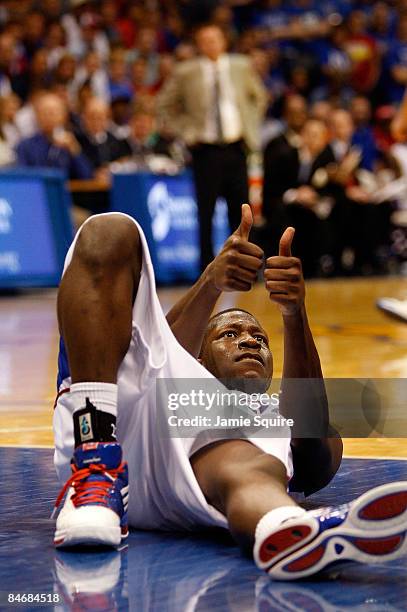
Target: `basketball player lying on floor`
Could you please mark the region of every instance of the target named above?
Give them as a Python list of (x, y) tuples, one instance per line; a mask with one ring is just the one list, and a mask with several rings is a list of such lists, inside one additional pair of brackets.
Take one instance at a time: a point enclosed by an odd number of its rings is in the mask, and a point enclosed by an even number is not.
[[(116, 213), (91, 217), (82, 227), (68, 253), (58, 298), (58, 312), (62, 339), (59, 361), (59, 394), (54, 414), (55, 462), (60, 479), (66, 482), (56, 506), (67, 496), (56, 523), (55, 542), (56, 547), (99, 544), (117, 546), (128, 533), (128, 522), (134, 528), (190, 531), (212, 526), (227, 528), (242, 548), (253, 552), (255, 563), (276, 579), (293, 579), (311, 575), (339, 560), (373, 562), (393, 559), (404, 551), (407, 520), (407, 482), (391, 483), (366, 493), (349, 505), (306, 512), (287, 494), (287, 480), (291, 490), (312, 493), (328, 484), (341, 464), (342, 444), (339, 436), (320, 439), (290, 439), (289, 428), (286, 437), (229, 439), (203, 442), (198, 437), (183, 439), (159, 430), (157, 423), (167, 422), (167, 407), (156, 394), (156, 379), (194, 378), (251, 379), (268, 390), (273, 368), (267, 334), (254, 316), (237, 308), (209, 317), (222, 291), (250, 291), (263, 262), (263, 251), (248, 240), (252, 221), (250, 206), (243, 204), (241, 224), (197, 282), (165, 317), (156, 294), (153, 270), (144, 234), (132, 218)], [(280, 308), (284, 327), (284, 378), (318, 378), (323, 386), (320, 362), (307, 320), (301, 262), (290, 254), (294, 228), (288, 228), (281, 238), (279, 255), (266, 260), (264, 279), (269, 298)], [(322, 420), (328, 420), (327, 402), (322, 400), (315, 408)]]

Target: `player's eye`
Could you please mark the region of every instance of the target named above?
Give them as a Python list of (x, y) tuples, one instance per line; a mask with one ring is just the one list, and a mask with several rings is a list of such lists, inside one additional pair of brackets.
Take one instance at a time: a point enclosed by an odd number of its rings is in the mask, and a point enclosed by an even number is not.
[(227, 330), (222, 333), (223, 338), (224, 337), (236, 337), (237, 335), (237, 333), (235, 331), (231, 330)]
[(253, 337), (260, 342), (264, 344), (267, 344), (267, 341), (265, 337), (264, 336), (256, 335)]

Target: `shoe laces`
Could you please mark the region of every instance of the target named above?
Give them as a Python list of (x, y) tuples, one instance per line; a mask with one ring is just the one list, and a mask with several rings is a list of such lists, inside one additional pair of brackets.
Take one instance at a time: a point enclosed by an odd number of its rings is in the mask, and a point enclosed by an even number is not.
[[(109, 469), (103, 464), (91, 464), (85, 468), (78, 469), (75, 465), (72, 465), (72, 475), (66, 482), (59, 494), (55, 503), (51, 518), (54, 518), (59, 507), (67, 491), (70, 487), (74, 489), (74, 493), (71, 497), (71, 501), (75, 507), (90, 504), (105, 504), (105, 501), (111, 489), (112, 485), (124, 470), (125, 464), (122, 462), (117, 468)], [(101, 475), (105, 476), (107, 480), (103, 481), (86, 481), (91, 475)]]

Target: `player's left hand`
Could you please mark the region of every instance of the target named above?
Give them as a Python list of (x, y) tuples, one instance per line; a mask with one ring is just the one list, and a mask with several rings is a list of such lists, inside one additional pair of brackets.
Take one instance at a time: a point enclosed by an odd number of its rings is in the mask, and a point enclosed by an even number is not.
[(226, 292), (235, 291), (242, 291), (246, 292), (250, 290), (257, 279), (258, 272), (263, 264), (263, 250), (255, 244), (249, 241), (249, 236), (253, 223), (253, 215), (249, 204), (243, 204), (241, 210), (241, 223), (234, 233), (227, 239), (219, 253), (207, 268), (208, 274), (217, 290)]
[(301, 260), (292, 256), (291, 250), (291, 246), (295, 232), (295, 228), (290, 227), (285, 230), (280, 240), (279, 247), (279, 255), (271, 257), (266, 260), (266, 265), (264, 273), (264, 279), (266, 288), (269, 293), (271, 301), (277, 304), (283, 316), (287, 316), (297, 314), (301, 309), (304, 303), (305, 295), (305, 285), (302, 270)]

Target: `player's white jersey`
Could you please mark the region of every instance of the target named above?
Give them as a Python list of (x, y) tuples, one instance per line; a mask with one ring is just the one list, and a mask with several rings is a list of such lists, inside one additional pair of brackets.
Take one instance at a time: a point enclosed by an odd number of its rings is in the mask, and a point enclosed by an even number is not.
[[(205, 526), (227, 527), (226, 517), (207, 503), (195, 477), (189, 459), (193, 453), (212, 441), (209, 436), (201, 438), (181, 438), (171, 437), (167, 423), (167, 407), (156, 398), (156, 380), (162, 378), (168, 379), (187, 378), (214, 378), (211, 374), (180, 346), (169, 327), (156, 293), (154, 273), (146, 240), (141, 228), (137, 223), (141, 238), (143, 260), (139, 287), (133, 309), (132, 334), (129, 348), (118, 372), (118, 404), (117, 435), (129, 467), (129, 522), (131, 526), (145, 529), (190, 530)], [(59, 477), (64, 482), (70, 475), (70, 462), (74, 448), (73, 423), (73, 407), (69, 391), (70, 381), (68, 364), (64, 344), (61, 340), (58, 386), (59, 395), (54, 414), (55, 455), (54, 460)], [(288, 427), (275, 438), (246, 438), (265, 452), (275, 456), (286, 466), (288, 480), (292, 475), (292, 459), (290, 443), (290, 431)], [(77, 235), (67, 255), (64, 272), (71, 261)]]

